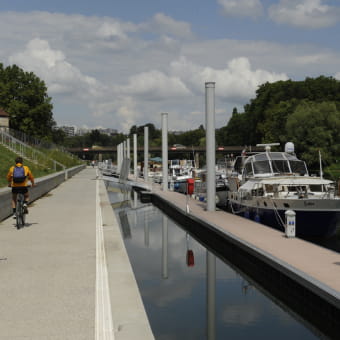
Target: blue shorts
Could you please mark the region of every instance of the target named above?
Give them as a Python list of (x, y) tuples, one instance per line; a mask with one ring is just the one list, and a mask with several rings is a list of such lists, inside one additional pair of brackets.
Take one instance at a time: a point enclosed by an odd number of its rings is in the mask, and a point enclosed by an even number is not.
[(27, 187), (12, 187), (12, 193), (14, 194), (23, 193), (21, 194), (26, 194), (28, 191)]

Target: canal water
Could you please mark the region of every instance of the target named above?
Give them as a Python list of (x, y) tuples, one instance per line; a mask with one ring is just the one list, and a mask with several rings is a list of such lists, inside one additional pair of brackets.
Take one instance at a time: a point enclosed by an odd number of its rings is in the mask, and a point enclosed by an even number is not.
[(149, 204), (142, 204), (137, 197), (137, 193), (121, 188), (111, 182), (107, 182), (107, 188), (112, 206), (120, 223), (122, 234), (155, 339), (160, 340), (241, 339), (318, 339), (323, 337), (310, 325), (252, 282), (251, 278), (244, 277), (233, 265), (222, 261), (186, 232), (185, 228), (179, 225), (157, 208)]

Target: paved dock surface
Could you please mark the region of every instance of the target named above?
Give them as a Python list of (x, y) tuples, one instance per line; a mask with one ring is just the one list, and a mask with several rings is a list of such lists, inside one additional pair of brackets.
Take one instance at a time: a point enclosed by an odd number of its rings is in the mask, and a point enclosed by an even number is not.
[(103, 182), (96, 178), (96, 169), (87, 168), (32, 204), (27, 217), (27, 226), (17, 231), (14, 220), (10, 218), (0, 222), (0, 340), (30, 339), (34, 340), (123, 339), (154, 339), (146, 316), (120, 233), (118, 224), (112, 211)]

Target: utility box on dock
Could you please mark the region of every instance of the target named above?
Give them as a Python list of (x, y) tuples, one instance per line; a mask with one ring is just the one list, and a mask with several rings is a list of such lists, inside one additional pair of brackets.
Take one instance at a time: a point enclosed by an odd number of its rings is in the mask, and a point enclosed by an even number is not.
[(295, 237), (296, 231), (296, 213), (292, 210), (287, 210), (285, 213), (285, 222), (286, 220), (285, 227), (285, 234), (287, 238)]

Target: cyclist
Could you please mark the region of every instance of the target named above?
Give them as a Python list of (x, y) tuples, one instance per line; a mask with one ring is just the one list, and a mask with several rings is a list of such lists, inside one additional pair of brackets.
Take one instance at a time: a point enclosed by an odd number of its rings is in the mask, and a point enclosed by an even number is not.
[(29, 195), (27, 185), (28, 179), (31, 183), (32, 187), (34, 186), (34, 177), (31, 171), (27, 166), (23, 165), (23, 158), (18, 156), (15, 160), (15, 166), (10, 167), (7, 175), (8, 185), (10, 187), (12, 187), (12, 199), (11, 203), (14, 217), (15, 217), (16, 207), (17, 194), (20, 193), (24, 194), (24, 213), (28, 213), (27, 207), (29, 199)]

